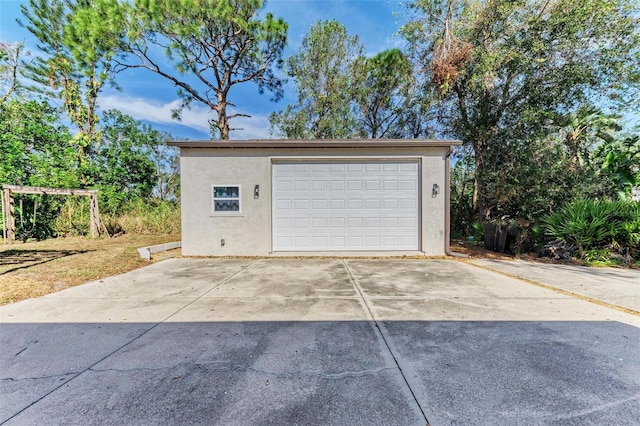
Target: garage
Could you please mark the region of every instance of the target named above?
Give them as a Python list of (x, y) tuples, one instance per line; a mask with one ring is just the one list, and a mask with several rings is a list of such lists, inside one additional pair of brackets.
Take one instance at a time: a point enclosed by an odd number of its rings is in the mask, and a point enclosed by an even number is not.
[(449, 156), (460, 141), (423, 139), (273, 140), (177, 141), (168, 144), (180, 148), (181, 190), (182, 255), (189, 256), (341, 256), (413, 255), (440, 256), (448, 253), (449, 235)]
[(419, 251), (419, 162), (415, 159), (402, 161), (367, 160), (333, 161), (300, 161), (274, 162), (272, 170), (273, 251)]

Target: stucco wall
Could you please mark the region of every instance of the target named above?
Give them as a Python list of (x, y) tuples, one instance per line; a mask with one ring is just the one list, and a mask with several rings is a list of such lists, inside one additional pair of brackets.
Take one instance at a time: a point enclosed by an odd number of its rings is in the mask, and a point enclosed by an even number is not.
[[(445, 166), (447, 148), (318, 148), (292, 149), (286, 148), (230, 149), (183, 148), (181, 152), (182, 253), (188, 256), (215, 256), (236, 255), (265, 256), (271, 254), (271, 161), (279, 159), (303, 159), (320, 158), (335, 159), (420, 158), (422, 192), (421, 203), (421, 251), (428, 255), (445, 255), (445, 209), (446, 205)], [(241, 185), (241, 213), (221, 216), (212, 213), (212, 201), (211, 190), (213, 184), (228, 185)], [(255, 200), (253, 190), (255, 185), (260, 185), (260, 197)], [(433, 184), (437, 184), (441, 190), (437, 196), (432, 197)], [(224, 247), (220, 242), (224, 238)]]

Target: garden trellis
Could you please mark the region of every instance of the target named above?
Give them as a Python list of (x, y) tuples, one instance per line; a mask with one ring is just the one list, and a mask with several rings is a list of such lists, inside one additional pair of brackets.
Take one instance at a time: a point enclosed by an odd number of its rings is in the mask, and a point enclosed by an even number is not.
[(98, 190), (48, 188), (11, 185), (2, 185), (2, 206), (3, 228), (3, 237), (6, 242), (11, 243), (15, 240), (15, 232), (14, 199), (13, 194), (55, 195), (89, 196), (90, 205), (90, 232), (91, 236), (96, 237), (100, 234), (99, 229), (100, 219), (98, 205)]

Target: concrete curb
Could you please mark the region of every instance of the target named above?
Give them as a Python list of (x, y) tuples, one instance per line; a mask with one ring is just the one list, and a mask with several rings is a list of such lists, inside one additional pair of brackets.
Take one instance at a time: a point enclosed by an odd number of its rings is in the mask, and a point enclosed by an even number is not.
[(524, 282), (536, 286), (561, 294), (608, 308), (613, 309), (628, 314), (640, 317), (640, 311), (601, 300), (600, 299), (561, 288), (557, 286), (536, 281), (523, 276), (500, 270), (497, 268), (476, 263), (471, 259), (468, 260), (462, 259), (457, 260), (475, 267)]
[(153, 254), (173, 249), (177, 248), (181, 248), (181, 241), (176, 241), (178, 242), (173, 242), (151, 246), (146, 247), (138, 248), (138, 252), (142, 259), (150, 260), (152, 254)]

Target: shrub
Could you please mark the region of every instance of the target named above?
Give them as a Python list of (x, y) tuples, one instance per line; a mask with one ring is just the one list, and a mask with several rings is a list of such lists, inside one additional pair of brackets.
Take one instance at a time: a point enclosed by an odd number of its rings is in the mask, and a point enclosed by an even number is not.
[[(176, 234), (180, 232), (180, 206), (171, 202), (154, 199), (143, 199), (139, 198), (124, 204), (120, 209), (113, 213), (101, 212), (101, 220), (110, 235), (115, 235), (124, 233), (135, 234)], [(89, 231), (89, 205), (85, 197), (75, 198), (71, 196), (62, 207), (59, 214), (55, 220), (54, 227), (57, 235), (71, 236), (88, 235)]]
[(600, 250), (604, 249), (617, 251), (632, 258), (636, 257), (640, 246), (640, 202), (626, 200), (614, 201), (580, 199), (567, 204), (559, 211), (544, 218), (543, 223), (546, 234), (558, 240), (562, 240), (574, 245), (578, 248), (580, 257), (585, 259), (585, 251), (589, 252), (589, 257), (606, 262), (606, 258)]
[(119, 213), (113, 214), (102, 215), (102, 219), (107, 229), (111, 235), (122, 233), (141, 234), (176, 234), (180, 233), (180, 206), (171, 202), (154, 199), (146, 200), (138, 199), (125, 205)]
[(55, 219), (53, 226), (57, 235), (66, 236), (83, 236), (89, 234), (90, 210), (89, 201), (87, 197), (67, 197), (61, 208), (59, 213)]
[(484, 238), (484, 224), (480, 221), (475, 221), (472, 225), (472, 235), (476, 244), (481, 245), (483, 244)]

